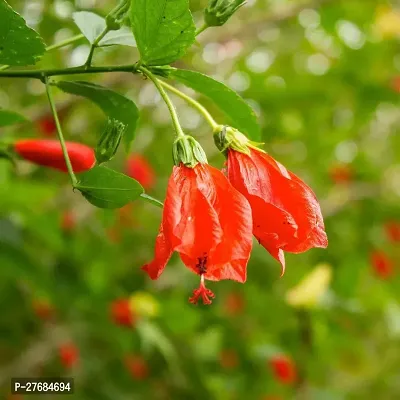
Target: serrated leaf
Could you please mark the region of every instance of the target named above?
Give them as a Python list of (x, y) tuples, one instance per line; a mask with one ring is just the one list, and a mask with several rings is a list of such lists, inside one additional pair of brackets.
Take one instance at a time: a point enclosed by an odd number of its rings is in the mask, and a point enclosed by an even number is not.
[(17, 65), (24, 65), (35, 64), (38, 59), (45, 53), (45, 45), (42, 39), (37, 32), (27, 26), (24, 19), (9, 6), (4, 0), (0, 0), (0, 64)]
[(126, 97), (107, 88), (89, 82), (77, 81), (61, 81), (56, 84), (61, 90), (68, 93), (85, 97), (97, 104), (109, 118), (119, 121), (126, 126), (123, 133), (123, 140), (128, 152), (129, 150), (135, 134), (139, 113), (138, 109), (134, 102)]
[(111, 31), (107, 33), (103, 39), (99, 43), (99, 47), (104, 47), (114, 45), (123, 45), (132, 47), (136, 47), (136, 42), (133, 35), (132, 31), (127, 27), (125, 26), (120, 29), (115, 31)]
[(27, 121), (25, 117), (15, 112), (7, 110), (1, 109), (0, 110), (0, 127), (2, 127), (18, 123)]
[(155, 65), (164, 65), (175, 61), (182, 57), (195, 40), (195, 27), (189, 7), (189, 0), (132, 0), (130, 13), (132, 26), (137, 45), (141, 56), (141, 60), (148, 66)]
[(233, 126), (248, 136), (252, 140), (257, 141), (261, 139), (261, 134), (256, 115), (252, 108), (234, 91), (224, 84), (206, 75), (194, 71), (175, 69), (170, 72), (170, 77), (175, 79), (212, 100), (232, 121)]
[[(72, 13), (74, 21), (80, 30), (92, 45), (97, 37), (103, 32), (106, 27), (106, 20), (95, 13), (84, 11)], [(98, 43), (98, 47), (104, 47), (114, 45), (124, 45), (132, 47), (136, 47), (136, 43), (131, 30), (125, 26), (118, 30), (108, 32)]]
[(76, 187), (89, 202), (97, 207), (110, 209), (119, 208), (140, 197), (144, 190), (142, 186), (135, 180), (123, 174), (103, 166), (98, 166), (78, 175), (78, 183)]

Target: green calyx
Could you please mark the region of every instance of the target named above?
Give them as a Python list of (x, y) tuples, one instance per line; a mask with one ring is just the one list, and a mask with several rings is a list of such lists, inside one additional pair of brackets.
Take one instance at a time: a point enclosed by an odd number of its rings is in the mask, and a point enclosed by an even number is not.
[(108, 119), (107, 125), (105, 130), (101, 136), (97, 144), (95, 151), (95, 155), (97, 163), (101, 164), (110, 160), (113, 158), (117, 151), (123, 135), (126, 125), (119, 121), (115, 119)]
[(124, 20), (125, 20), (130, 7), (130, 0), (121, 0), (120, 3), (105, 17), (107, 28), (110, 30), (119, 30), (123, 24)]
[(245, 0), (209, 0), (208, 6), (205, 10), (205, 14), (204, 14), (206, 26), (220, 26), (226, 23), (229, 18), (242, 6), (245, 4)]
[(250, 140), (243, 134), (235, 128), (228, 126), (222, 126), (220, 125), (215, 128), (213, 135), (215, 144), (219, 151), (225, 154), (228, 149), (233, 149), (233, 150), (247, 154), (250, 154), (250, 148), (260, 151), (264, 151), (259, 148), (263, 143), (254, 142)]
[(183, 164), (188, 167), (193, 168), (199, 163), (208, 163), (207, 158), (205, 153), (201, 146), (193, 137), (188, 135), (178, 137), (173, 144), (173, 159), (176, 166)]

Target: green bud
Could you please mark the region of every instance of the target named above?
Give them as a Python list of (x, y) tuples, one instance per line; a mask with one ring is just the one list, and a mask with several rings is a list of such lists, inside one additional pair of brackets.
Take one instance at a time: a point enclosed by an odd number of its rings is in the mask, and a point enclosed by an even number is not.
[(236, 129), (232, 127), (228, 126), (217, 126), (213, 134), (216, 147), (221, 151), (219, 152), (225, 153), (230, 148), (235, 150), (246, 154), (250, 154), (250, 148), (256, 149), (262, 151), (258, 147), (264, 144), (250, 141), (246, 136)]
[(126, 126), (118, 120), (114, 119), (108, 119), (107, 126), (105, 130), (99, 140), (95, 150), (95, 156), (98, 164), (101, 164), (110, 160), (111, 160), (117, 151), (123, 134)]
[(220, 26), (226, 23), (229, 18), (242, 6), (245, 4), (245, 0), (209, 0), (208, 6), (205, 10), (205, 22), (207, 26)]
[(206, 155), (204, 151), (198, 142), (191, 136), (185, 135), (176, 139), (173, 144), (173, 157), (174, 163), (177, 167), (182, 163), (188, 167), (193, 168), (199, 163), (208, 163)]
[(121, 0), (119, 4), (106, 16), (105, 21), (106, 19), (106, 24), (109, 30), (119, 30), (123, 24), (126, 19), (130, 6), (130, 0)]

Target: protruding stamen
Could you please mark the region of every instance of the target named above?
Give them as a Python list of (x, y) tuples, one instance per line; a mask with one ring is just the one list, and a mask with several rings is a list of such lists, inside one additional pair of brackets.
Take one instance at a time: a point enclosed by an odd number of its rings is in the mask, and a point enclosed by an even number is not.
[(199, 288), (194, 290), (193, 292), (193, 296), (189, 298), (189, 302), (193, 304), (197, 304), (197, 301), (198, 303), (200, 297), (202, 298), (203, 304), (208, 305), (212, 303), (212, 300), (209, 300), (215, 297), (214, 293), (210, 290), (205, 287), (204, 276), (205, 275), (201, 275), (201, 279)]

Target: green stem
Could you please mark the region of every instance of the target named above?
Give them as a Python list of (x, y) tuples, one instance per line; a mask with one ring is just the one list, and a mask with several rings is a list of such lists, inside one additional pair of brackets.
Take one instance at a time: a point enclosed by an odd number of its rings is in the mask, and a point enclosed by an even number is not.
[[(84, 36), (83, 34), (80, 34), (75, 36), (55, 44), (46, 47), (46, 51), (49, 51), (57, 49), (68, 45), (71, 44), (76, 41), (80, 40), (85, 37)], [(4, 66), (0, 66), (0, 71), (3, 71), (9, 68), (11, 66), (9, 65), (2, 65)]]
[(99, 34), (92, 44), (90, 50), (87, 60), (85, 64), (86, 68), (89, 68), (91, 65), (92, 59), (94, 54), (94, 50), (97, 48), (99, 43), (109, 31), (109, 30), (108, 26), (106, 26), (103, 31)]
[(199, 35), (209, 27), (205, 22), (203, 25), (204, 26), (202, 26), (196, 31), (195, 36), (198, 36)]
[(202, 115), (213, 130), (219, 125), (213, 118), (206, 108), (198, 102), (189, 96), (174, 87), (163, 81), (159, 81), (160, 84), (168, 90), (178, 96), (185, 100), (185, 101), (191, 105)]
[(142, 66), (137, 69), (140, 71), (153, 82), (167, 106), (168, 107), (177, 136), (180, 137), (185, 136), (180, 124), (178, 116), (175, 108), (173, 104), (165, 91), (162, 86), (162, 82), (155, 77), (149, 70)]
[(44, 81), (46, 88), (48, 98), (52, 113), (56, 124), (58, 136), (62, 149), (63, 154), (71, 181), (73, 187), (75, 187), (77, 183), (77, 179), (73, 171), (72, 165), (69, 157), (66, 145), (62, 131), (57, 112), (52, 95), (50, 86), (47, 78), (45, 78)]
[(46, 46), (46, 51), (49, 51), (61, 48), (80, 40), (84, 38), (84, 36), (83, 34), (79, 34), (79, 35), (74, 36), (58, 43), (56, 43), (47, 47)]
[(134, 64), (128, 64), (130, 65), (109, 66), (95, 67), (91, 67), (87, 68), (83, 66), (67, 68), (53, 69), (29, 70), (7, 71), (0, 71), (0, 78), (4, 77), (13, 78), (34, 78), (38, 79), (43, 80), (43, 77), (46, 77), (62, 75), (88, 74), (95, 73), (123, 72), (128, 72), (133, 73), (137, 72), (137, 66)]

